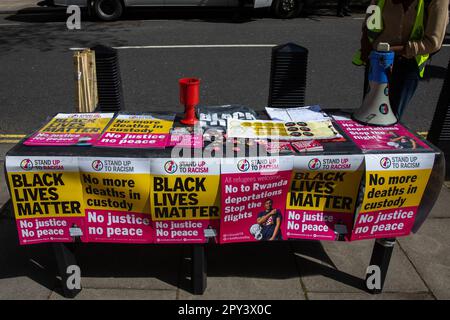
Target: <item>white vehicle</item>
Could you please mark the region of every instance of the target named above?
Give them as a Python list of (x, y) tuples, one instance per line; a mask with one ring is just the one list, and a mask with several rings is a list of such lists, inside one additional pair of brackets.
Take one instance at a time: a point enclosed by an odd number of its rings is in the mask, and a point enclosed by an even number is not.
[(292, 18), (298, 16), (304, 4), (305, 0), (53, 0), (56, 6), (64, 6), (77, 5), (81, 7), (87, 7), (96, 16), (100, 19), (106, 21), (118, 20), (122, 15), (125, 8), (132, 7), (194, 7), (226, 7), (230, 8), (235, 7), (239, 7), (240, 1), (244, 1), (245, 7), (260, 8), (270, 8), (276, 17), (281, 18)]

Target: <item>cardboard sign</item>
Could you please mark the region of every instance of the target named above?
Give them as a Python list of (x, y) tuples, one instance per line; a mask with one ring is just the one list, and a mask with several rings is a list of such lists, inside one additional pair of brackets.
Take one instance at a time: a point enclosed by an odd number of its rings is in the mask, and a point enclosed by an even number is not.
[(336, 155), (332, 156), (309, 156), (295, 157), (291, 183), (286, 206), (286, 230), (288, 238), (295, 238), (321, 240), (349, 240), (353, 224), (354, 215), (358, 192), (363, 171), (364, 155), (341, 156)]
[(84, 232), (84, 212), (78, 168), (78, 162), (76, 157), (6, 157), (6, 166), (12, 201), (14, 209), (20, 244), (31, 244), (49, 242), (74, 242), (75, 238)]
[(92, 145), (101, 134), (114, 115), (113, 113), (75, 113), (71, 114), (59, 113), (46, 124), (46, 125), (24, 142), (25, 145), (36, 146), (58, 146), (81, 145)]
[(372, 238), (389, 238), (408, 235), (414, 223), (415, 216), (434, 164), (434, 153), (422, 153), (420, 154), (370, 155), (365, 156), (366, 167), (364, 200), (356, 217), (355, 224), (352, 235), (352, 240), (358, 240)]
[(80, 158), (79, 162), (80, 170), (80, 178), (82, 187), (85, 210), (85, 219), (86, 232), (83, 241), (102, 242), (135, 243), (153, 243), (153, 227), (151, 219), (149, 202), (150, 172), (150, 166), (149, 159), (123, 158), (102, 158)]
[[(215, 237), (209, 237), (212, 233), (216, 235), (219, 227), (220, 201), (219, 185), (220, 179), (220, 160), (196, 158), (188, 159), (177, 159), (164, 158), (160, 159), (152, 159), (151, 164), (150, 201), (152, 217), (155, 225), (155, 243), (204, 243), (210, 240), (218, 242)], [(211, 228), (215, 231), (210, 232)]]
[(293, 161), (291, 156), (277, 157), (223, 158), (221, 166), (221, 182), (222, 196), (221, 205), (222, 211), (221, 216), (220, 243), (280, 240), (284, 239), (286, 234), (284, 228), (286, 195), (288, 190)]

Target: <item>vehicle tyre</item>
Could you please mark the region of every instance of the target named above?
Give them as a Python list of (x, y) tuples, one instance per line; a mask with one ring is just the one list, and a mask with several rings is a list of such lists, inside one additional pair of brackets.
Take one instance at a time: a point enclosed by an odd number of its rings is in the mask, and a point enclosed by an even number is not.
[(298, 16), (303, 8), (304, 6), (304, 0), (274, 0), (272, 7), (273, 14), (278, 18), (283, 19), (290, 19)]
[(113, 21), (118, 19), (122, 16), (124, 8), (123, 2), (120, 0), (96, 0), (93, 7), (93, 10), (97, 18), (104, 21)]

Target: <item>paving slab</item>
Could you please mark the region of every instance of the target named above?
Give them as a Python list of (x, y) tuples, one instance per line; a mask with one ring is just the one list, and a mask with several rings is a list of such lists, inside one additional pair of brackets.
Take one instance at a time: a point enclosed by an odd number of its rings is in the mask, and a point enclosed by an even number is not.
[[(347, 243), (322, 241), (324, 242), (303, 241), (291, 242), (292, 248), (296, 255), (298, 267), (305, 287), (308, 295), (313, 292), (318, 293), (324, 292), (329, 293), (365, 293), (365, 283), (364, 283), (366, 268), (368, 267), (374, 242), (373, 240), (364, 240)], [(428, 292), (428, 289), (412, 265), (403, 252), (398, 246), (395, 246), (387, 276), (385, 281), (384, 292), (402, 292), (406, 293), (421, 292)]]
[(244, 277), (208, 277), (207, 281), (208, 287), (203, 295), (194, 295), (184, 290), (180, 290), (178, 299), (187, 300), (246, 300), (250, 299), (259, 300), (305, 300), (305, 296), (301, 288), (299, 280), (295, 278), (287, 279), (268, 279)]
[(19, 246), (14, 221), (9, 219), (1, 218), (0, 223), (0, 255), (1, 259), (0, 268), (0, 299), (47, 299), (55, 286), (57, 281), (56, 276), (56, 268), (52, 253), (48, 245)]
[(450, 299), (450, 219), (428, 219), (416, 235), (399, 239), (399, 243), (413, 263), (415, 267), (430, 289), (433, 294), (439, 299)]
[[(122, 289), (93, 289), (85, 288), (73, 299), (78, 300), (174, 300), (176, 297), (176, 290), (144, 290)], [(65, 298), (56, 292), (52, 292), (49, 300), (70, 300)]]
[(315, 293), (308, 293), (308, 299), (313, 300), (434, 300), (434, 298), (431, 294), (427, 293), (387, 293), (377, 294), (373, 295), (368, 293)]
[[(179, 295), (180, 299), (278, 299), (305, 299), (302, 288), (299, 275), (296, 269), (295, 260), (291, 252), (289, 244), (285, 242), (266, 243), (253, 243), (231, 244), (207, 247), (207, 271), (208, 275), (206, 291), (204, 295), (196, 296), (190, 294), (186, 288), (189, 284), (183, 285)], [(184, 265), (185, 275), (188, 266)]]
[(443, 186), (439, 196), (428, 218), (450, 218), (450, 188)]

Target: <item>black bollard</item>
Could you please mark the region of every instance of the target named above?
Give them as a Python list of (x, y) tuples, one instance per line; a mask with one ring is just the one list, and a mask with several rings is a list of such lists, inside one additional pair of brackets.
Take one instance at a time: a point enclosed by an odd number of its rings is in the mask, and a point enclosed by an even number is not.
[(123, 110), (124, 103), (123, 102), (123, 98), (122, 85), (120, 71), (118, 55), (115, 49), (101, 45), (97, 45), (91, 49), (95, 51), (95, 57), (97, 78), (98, 98), (98, 105), (96, 111), (105, 112), (117, 112)]
[(272, 49), (272, 54), (269, 97), (268, 106), (276, 108), (276, 107), (283, 108), (305, 106), (305, 95), (307, 76), (307, 68), (308, 50), (305, 48), (293, 43), (288, 43), (283, 45), (277, 46)]

